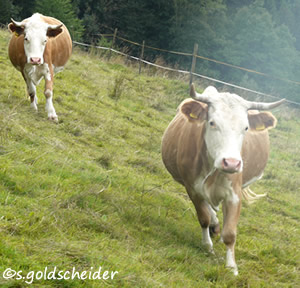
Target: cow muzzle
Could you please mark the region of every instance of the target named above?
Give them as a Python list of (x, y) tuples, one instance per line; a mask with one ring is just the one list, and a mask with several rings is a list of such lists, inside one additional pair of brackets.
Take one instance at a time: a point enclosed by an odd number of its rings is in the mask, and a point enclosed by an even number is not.
[(41, 58), (37, 57), (30, 57), (30, 64), (35, 65), (40, 65), (41, 63)]
[(223, 171), (227, 173), (234, 173), (241, 172), (242, 166), (242, 162), (243, 161), (232, 158), (223, 158), (221, 165), (222, 172)]

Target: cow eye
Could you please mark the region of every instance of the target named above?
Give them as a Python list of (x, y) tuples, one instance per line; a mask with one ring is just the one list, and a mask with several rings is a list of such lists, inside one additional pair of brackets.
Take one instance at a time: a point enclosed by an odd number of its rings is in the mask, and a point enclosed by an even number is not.
[(209, 124), (211, 127), (215, 127), (216, 126), (214, 121), (210, 121)]
[(28, 38), (26, 37), (23, 39), (26, 41), (28, 41)]
[(248, 131), (249, 127), (247, 126), (245, 129), (245, 131)]

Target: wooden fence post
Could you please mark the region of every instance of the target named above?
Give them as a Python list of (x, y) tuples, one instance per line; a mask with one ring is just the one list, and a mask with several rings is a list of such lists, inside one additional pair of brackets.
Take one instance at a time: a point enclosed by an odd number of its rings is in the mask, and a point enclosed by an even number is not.
[(116, 39), (118, 28), (115, 28), (112, 42), (109, 53), (108, 58), (109, 61), (111, 57), (112, 50), (114, 47), (114, 46)]
[(198, 45), (196, 42), (194, 45), (193, 57), (192, 60), (192, 64), (190, 74), (190, 84), (189, 82), (190, 86), (193, 82), (193, 73), (195, 72), (196, 62), (197, 57), (196, 59), (196, 57), (198, 53)]
[(139, 60), (139, 74), (141, 74), (141, 69), (142, 61), (140, 60), (143, 60), (144, 54), (145, 40), (143, 40), (141, 52)]

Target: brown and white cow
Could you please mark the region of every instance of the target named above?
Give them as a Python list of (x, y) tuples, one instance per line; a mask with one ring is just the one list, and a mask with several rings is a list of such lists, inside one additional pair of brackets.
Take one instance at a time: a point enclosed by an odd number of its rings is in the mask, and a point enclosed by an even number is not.
[[(219, 204), (223, 202), (223, 227), (221, 238), (227, 247), (226, 266), (232, 269), (234, 274), (238, 275), (234, 249), (236, 238), (238, 218), (240, 214), (242, 190), (255, 181), (261, 178), (268, 159), (269, 151), (269, 142), (268, 129), (275, 127), (277, 120), (270, 112), (260, 112), (256, 110), (266, 110), (276, 107), (281, 104), (284, 100), (272, 103), (249, 102), (234, 94), (226, 93), (219, 93), (215, 88), (210, 86), (201, 94), (196, 93), (192, 84), (190, 94), (194, 99), (187, 99), (180, 104), (176, 115), (165, 131), (162, 142), (162, 159), (167, 169), (174, 179), (185, 186), (186, 190), (196, 209), (199, 222), (202, 228), (202, 242), (212, 252), (213, 245), (209, 232), (219, 232), (219, 222), (216, 214)], [(254, 108), (254, 111), (247, 111)]]
[(31, 106), (37, 111), (37, 104), (36, 87), (43, 77), (45, 80), (45, 87), (44, 94), (46, 98), (46, 111), (50, 120), (58, 120), (52, 101), (53, 93), (53, 80), (54, 74), (62, 70), (70, 57), (72, 52), (72, 43), (70, 35), (65, 25), (57, 19), (36, 13), (21, 22), (12, 21), (8, 26), (9, 29), (13, 34), (9, 44), (9, 58), (16, 69), (20, 71), (27, 85), (27, 90), (31, 100)]

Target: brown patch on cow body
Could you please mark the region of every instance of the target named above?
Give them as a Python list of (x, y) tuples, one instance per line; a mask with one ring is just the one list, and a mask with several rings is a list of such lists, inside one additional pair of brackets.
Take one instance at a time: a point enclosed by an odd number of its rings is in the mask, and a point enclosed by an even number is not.
[[(52, 102), (54, 74), (57, 71), (61, 71), (70, 57), (72, 52), (72, 41), (69, 33), (65, 25), (57, 19), (41, 15), (37, 13), (30, 17), (24, 20), (20, 23), (13, 22), (9, 24), (9, 28), (13, 34), (9, 43), (8, 52), (10, 60), (14, 67), (21, 72), (26, 83), (28, 92), (31, 99), (31, 103), (35, 102), (35, 87), (43, 77), (45, 79), (45, 85), (44, 94), (46, 98), (46, 110), (48, 114), (48, 119), (53, 119), (55, 122), (58, 119)], [(24, 43), (24, 27), (26, 31), (26, 24), (35, 26), (38, 25), (42, 25), (43, 22), (54, 26), (49, 26), (45, 25), (45, 31), (47, 38), (44, 49), (43, 56), (43, 62), (40, 55), (37, 57), (25, 54)], [(29, 22), (32, 17), (34, 17), (33, 22)], [(28, 65), (39, 64), (34, 67)], [(37, 109), (36, 103), (33, 107)], [(38, 59), (35, 63), (34, 59)], [(20, 27), (19, 32), (17, 27)], [(46, 37), (45, 36), (43, 40), (44, 42)], [(31, 63), (27, 63), (28, 60)]]
[[(56, 19), (51, 17), (40, 15), (41, 21), (51, 25), (57, 25), (62, 24), (62, 32), (55, 37), (49, 37), (45, 47), (44, 56), (44, 62), (48, 64), (49, 66), (53, 64), (56, 67), (61, 67), (65, 65), (69, 58), (72, 52), (72, 41), (69, 33), (66, 27), (63, 23)], [(24, 48), (24, 34), (17, 36), (13, 34), (9, 44), (9, 57), (12, 63), (16, 67), (20, 66), (22, 71), (27, 61)], [(28, 18), (22, 21), (27, 23), (29, 18)]]
[[(244, 140), (242, 146), (241, 156), (243, 161), (243, 168), (242, 172), (229, 174), (226, 170), (217, 169), (207, 149), (207, 145), (214, 145), (213, 141), (209, 141), (205, 142), (206, 123), (208, 111), (208, 107), (206, 104), (189, 99), (181, 103), (174, 118), (169, 125), (164, 134), (162, 141), (162, 158), (166, 168), (176, 181), (184, 185), (195, 207), (200, 225), (202, 229), (204, 244), (213, 246), (208, 233), (213, 234), (219, 232), (219, 226), (214, 209), (217, 210), (219, 204), (223, 201), (222, 205), (223, 213), (223, 226), (222, 237), (223, 241), (227, 247), (226, 260), (226, 265), (233, 270), (234, 275), (238, 274), (237, 264), (236, 266), (234, 249), (237, 233), (237, 225), (241, 209), (242, 187), (261, 176), (267, 163), (269, 152), (269, 142), (268, 129), (275, 127), (276, 123), (276, 118), (269, 112), (265, 112), (249, 111), (248, 118), (250, 127), (244, 136)], [(234, 117), (231, 105), (225, 112), (230, 116), (227, 117)], [(243, 109), (242, 113), (247, 112)], [(214, 124), (212, 120), (210, 124)], [(210, 125), (207, 129), (211, 129)]]

